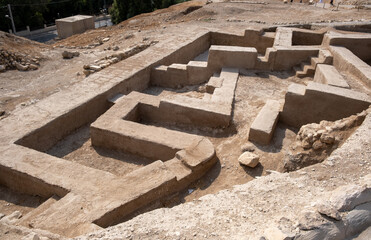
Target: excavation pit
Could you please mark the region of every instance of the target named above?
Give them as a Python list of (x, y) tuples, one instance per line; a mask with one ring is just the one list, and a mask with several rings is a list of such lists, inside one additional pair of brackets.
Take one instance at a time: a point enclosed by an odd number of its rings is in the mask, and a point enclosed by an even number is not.
[[(115, 65), (87, 77), (83, 84), (78, 84), (69, 92), (60, 92), (4, 120), (3, 138), (0, 182), (3, 186), (30, 195), (40, 196), (44, 202), (29, 212), (29, 217), (20, 220), (18, 224), (42, 229), (66, 236), (72, 237), (117, 224), (169, 197), (178, 194), (179, 202), (189, 201), (276, 171), (292, 171), (322, 161), (344, 142), (363, 121), (368, 112), (363, 112), (371, 103), (368, 90), (360, 94), (351, 82), (349, 90), (312, 82), (319, 64), (326, 64), (334, 67), (318, 67), (324, 75), (329, 68), (352, 79), (340, 66), (344, 66), (358, 77), (353, 79), (361, 86), (369, 84), (369, 65), (359, 68), (359, 62), (369, 58), (354, 53), (363, 52), (352, 46), (352, 50), (331, 44), (347, 44), (354, 36), (333, 35), (323, 32), (285, 28), (277, 28), (276, 32), (248, 29), (241, 35), (213, 32), (203, 32), (181, 44), (159, 43)], [(259, 111), (275, 115), (267, 139), (259, 143), (248, 137), (255, 118), (259, 121)], [(260, 155), (260, 164), (253, 168), (239, 166), (237, 159), (245, 150)], [(318, 154), (302, 164), (295, 157), (300, 157), (302, 152)], [(264, 106), (273, 99), (278, 109), (266, 112)], [(335, 105), (339, 102), (354, 107), (345, 109)], [(369, 37), (362, 36), (359, 41), (367, 43)], [(342, 131), (338, 140), (334, 131)], [(292, 71), (298, 64), (303, 69)], [(299, 164), (287, 164), (287, 159)], [(317, 136), (309, 138), (311, 131)]]

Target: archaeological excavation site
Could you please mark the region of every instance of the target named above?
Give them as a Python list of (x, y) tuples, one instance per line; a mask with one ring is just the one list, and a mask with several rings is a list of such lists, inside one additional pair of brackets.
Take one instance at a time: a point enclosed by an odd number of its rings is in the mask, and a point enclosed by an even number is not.
[[(0, 31), (0, 55), (4, 72), (0, 72), (1, 97), (0, 138), (0, 239), (254, 239), (259, 240), (316, 239), (371, 239), (371, 13), (369, 9), (331, 9), (295, 2), (291, 5), (272, 0), (267, 2), (191, 1), (131, 19), (103, 30), (96, 29), (48, 44), (41, 44)], [(13, 64), (9, 58), (30, 58)], [(18, 69), (21, 64), (29, 68)]]

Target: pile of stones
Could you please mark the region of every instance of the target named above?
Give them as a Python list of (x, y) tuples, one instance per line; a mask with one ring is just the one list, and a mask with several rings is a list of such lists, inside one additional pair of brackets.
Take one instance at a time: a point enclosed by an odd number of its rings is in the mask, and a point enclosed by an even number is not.
[(11, 70), (16, 69), (20, 71), (22, 71), (37, 70), (39, 67), (41, 58), (39, 57), (32, 57), (22, 53), (11, 52), (7, 50), (4, 49), (0, 49), (0, 72), (4, 72), (8, 70)]
[(350, 135), (353, 128), (362, 124), (368, 112), (371, 112), (371, 108), (358, 114), (332, 122), (330, 121), (321, 121), (319, 124), (315, 123), (308, 124), (301, 127), (297, 135), (296, 141), (293, 145), (292, 148), (285, 153), (284, 166), (284, 171), (292, 171), (317, 163), (321, 162), (325, 159)]
[(148, 43), (137, 45), (126, 50), (121, 52), (118, 52), (114, 54), (107, 56), (101, 59), (97, 60), (92, 64), (84, 65), (84, 71), (85, 76), (89, 76), (91, 74), (99, 71), (111, 65), (126, 59), (146, 49), (152, 45), (157, 43), (155, 42), (150, 42), (152, 43)]

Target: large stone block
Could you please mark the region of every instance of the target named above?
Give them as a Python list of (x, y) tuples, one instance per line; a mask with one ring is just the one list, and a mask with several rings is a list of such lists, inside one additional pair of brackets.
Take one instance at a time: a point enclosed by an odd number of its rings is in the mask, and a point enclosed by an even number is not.
[(277, 123), (278, 122), (280, 106), (279, 102), (274, 100), (268, 100), (264, 107), (261, 110), (258, 115), (255, 119), (250, 128), (249, 137), (249, 141), (253, 141), (264, 145), (269, 144), (273, 136), (274, 131)]
[(249, 47), (225, 46), (219, 46), (211, 45), (209, 53), (208, 64), (214, 69), (225, 67), (244, 68), (253, 69), (257, 60), (257, 49)]
[(337, 87), (348, 88), (350, 88), (348, 84), (338, 71), (337, 72), (336, 68), (330, 65), (324, 64), (318, 64), (316, 68), (316, 70), (314, 78), (314, 82), (322, 83), (325, 84)]

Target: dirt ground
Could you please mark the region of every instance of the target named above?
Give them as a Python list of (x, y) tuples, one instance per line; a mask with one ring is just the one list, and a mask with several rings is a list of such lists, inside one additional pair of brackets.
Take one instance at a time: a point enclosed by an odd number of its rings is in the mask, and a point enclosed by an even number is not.
[[(144, 41), (163, 41), (174, 35), (182, 36), (192, 34), (197, 29), (223, 30), (240, 34), (248, 27), (264, 27), (275, 25), (371, 20), (370, 10), (341, 8), (337, 12), (332, 8), (321, 8), (298, 3), (287, 4), (274, 0), (229, 3), (217, 2), (205, 5), (207, 1), (192, 1), (152, 13), (140, 15), (115, 26), (94, 30), (62, 40), (45, 44), (40, 44), (20, 38), (9, 37), (1, 32), (0, 37), (0, 48), (41, 58), (39, 70), (25, 72), (12, 70), (0, 74), (0, 110), (5, 112), (1, 119), (52, 94), (71, 87), (83, 79), (83, 66), (116, 52), (108, 49), (117, 46), (122, 50)], [(268, 174), (272, 171), (282, 171), (282, 153), (294, 140), (298, 129), (290, 129), (283, 125), (279, 124), (271, 146), (267, 147), (252, 144), (247, 141), (249, 128), (254, 118), (263, 106), (267, 97), (283, 102), (285, 91), (291, 82), (304, 82), (309, 79), (299, 79), (294, 76), (294, 72), (268, 72), (246, 71), (239, 78), (235, 97), (233, 123), (228, 129), (207, 131), (193, 128), (181, 128), (182, 131), (208, 136), (215, 147), (219, 161), (205, 176), (174, 198), (181, 202), (188, 202), (210, 193), (214, 193)], [(92, 148), (87, 125), (59, 143), (48, 151), (49, 154), (119, 175), (124, 175), (148, 163), (149, 160), (126, 154)], [(43, 200), (29, 196), (12, 194), (17, 199), (9, 199), (9, 190), (0, 188), (0, 213), (6, 214), (19, 209), (24, 215), (30, 209), (38, 206)], [(257, 168), (253, 169), (241, 167), (237, 159), (245, 150), (252, 150), (261, 156), (261, 162)], [(80, 56), (69, 60), (63, 59), (61, 53), (66, 49), (80, 52)], [(201, 97), (202, 93), (197, 92), (198, 86), (177, 90), (194, 97)], [(171, 90), (151, 88), (147, 90), (149, 94), (160, 90), (164, 96), (175, 93)], [(351, 87), (357, 90), (370, 91), (355, 82), (350, 82)], [(102, 43), (103, 38), (109, 38), (109, 41)], [(164, 126), (170, 128), (175, 126)]]

